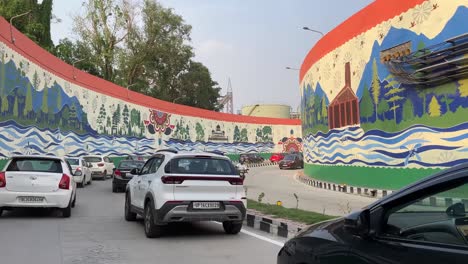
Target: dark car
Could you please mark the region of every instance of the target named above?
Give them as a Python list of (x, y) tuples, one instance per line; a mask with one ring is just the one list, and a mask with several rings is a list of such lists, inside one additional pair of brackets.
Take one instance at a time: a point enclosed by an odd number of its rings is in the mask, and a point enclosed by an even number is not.
[(150, 156), (138, 155), (127, 155), (124, 160), (129, 160), (140, 161), (144, 161), (148, 160)]
[(248, 153), (246, 154), (241, 154), (239, 160), (242, 163), (260, 163), (264, 161), (264, 158), (260, 155), (256, 153)]
[(302, 156), (297, 154), (287, 154), (278, 164), (279, 168), (281, 169), (285, 169), (290, 168), (288, 169), (299, 168), (303, 168), (304, 166), (304, 162)]
[(112, 186), (112, 190), (113, 192), (117, 192), (120, 190), (124, 191), (128, 182), (132, 179), (134, 175), (131, 174), (130, 171), (135, 168), (137, 169), (141, 169), (145, 163), (145, 161), (133, 160), (122, 160), (117, 167), (113, 172), (112, 179), (113, 177)]
[(313, 225), (287, 242), (278, 254), (277, 263), (281, 264), (292, 263), (429, 263), (466, 263), (468, 259), (468, 216), (467, 212), (468, 200), (468, 162), (421, 180), (366, 207), (345, 217)]

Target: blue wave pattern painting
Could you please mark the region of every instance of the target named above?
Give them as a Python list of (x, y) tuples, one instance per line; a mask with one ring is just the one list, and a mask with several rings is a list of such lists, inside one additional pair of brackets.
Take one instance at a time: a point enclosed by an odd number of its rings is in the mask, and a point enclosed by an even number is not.
[(440, 168), (450, 167), (468, 161), (468, 122), (449, 128), (437, 128), (421, 125), (416, 125), (399, 132), (391, 133), (378, 130), (370, 130), (366, 132), (357, 126), (340, 129), (334, 129), (326, 133), (319, 132), (314, 135), (305, 136), (304, 145), (305, 158), (308, 163), (330, 165), (382, 166), (386, 167), (421, 168), (425, 167)]
[(243, 142), (225, 143), (202, 142), (198, 141), (194, 142), (189, 140), (183, 140), (172, 139), (165, 141), (165, 145), (171, 148), (177, 149), (179, 151), (221, 151), (225, 153), (247, 153), (251, 152), (268, 153), (272, 152), (275, 146), (274, 142), (248, 143)]
[(64, 132), (56, 130), (39, 129), (35, 127), (27, 127), (19, 125), (11, 120), (4, 122), (0, 122), (0, 157), (5, 158), (13, 155), (30, 154), (36, 154), (66, 156), (80, 156), (88, 154), (94, 154), (116, 156), (123, 156), (129, 154), (148, 155), (154, 153), (156, 149), (156, 143), (154, 139), (130, 137), (117, 137), (101, 135), (90, 135), (92, 134), (80, 135), (70, 131)]

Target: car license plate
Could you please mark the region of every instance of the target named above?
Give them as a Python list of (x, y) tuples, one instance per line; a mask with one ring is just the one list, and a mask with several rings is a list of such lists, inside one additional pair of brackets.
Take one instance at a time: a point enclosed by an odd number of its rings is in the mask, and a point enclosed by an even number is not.
[(220, 207), (220, 206), (219, 202), (193, 202), (193, 208), (196, 209), (219, 209)]
[(20, 196), (22, 197), (18, 197), (19, 202), (30, 203), (42, 203), (44, 201), (44, 197), (28, 196)]

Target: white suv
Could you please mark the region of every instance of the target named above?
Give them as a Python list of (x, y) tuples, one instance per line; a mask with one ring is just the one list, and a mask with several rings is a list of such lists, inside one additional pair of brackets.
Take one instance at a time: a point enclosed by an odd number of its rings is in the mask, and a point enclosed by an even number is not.
[(131, 173), (138, 176), (132, 178), (127, 185), (126, 189), (125, 212), (125, 219), (133, 222), (138, 214), (144, 217), (145, 236), (152, 238), (161, 236), (163, 225), (173, 222), (216, 221), (222, 222), (225, 232), (229, 234), (236, 234), (240, 232), (246, 213), (246, 196), (242, 179), (229, 158), (211, 153), (181, 153), (171, 150), (162, 150), (153, 155), (140, 170), (134, 168)]
[(91, 174), (92, 178), (100, 178), (104, 180), (109, 176), (112, 175), (113, 171), (115, 167), (112, 161), (106, 156), (93, 155), (89, 155), (84, 157), (83, 157), (86, 162), (91, 163), (91, 168), (90, 166)]

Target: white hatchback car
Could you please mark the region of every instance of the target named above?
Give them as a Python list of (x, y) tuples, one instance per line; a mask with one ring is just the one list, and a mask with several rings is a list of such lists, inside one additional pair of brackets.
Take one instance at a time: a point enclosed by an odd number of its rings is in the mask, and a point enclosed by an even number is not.
[(153, 155), (140, 170), (134, 169), (130, 172), (135, 175), (127, 184), (125, 208), (125, 220), (130, 221), (136, 220), (136, 214), (143, 215), (146, 237), (159, 237), (165, 224), (172, 222), (215, 221), (222, 222), (226, 234), (238, 234), (242, 227), (242, 223), (246, 215), (246, 196), (242, 178), (228, 157), (210, 153), (180, 153), (170, 150), (162, 150)]
[(64, 158), (52, 156), (34, 156), (26, 155), (24, 156), (14, 156), (7, 162), (3, 171), (0, 171), (0, 216), (4, 210), (22, 207), (55, 208), (59, 208), (62, 212), (63, 217), (70, 217), (71, 213), (71, 208), (74, 207), (76, 200), (76, 184), (72, 177), (72, 170)]
[(65, 157), (65, 159), (70, 165), (73, 171), (73, 177), (76, 183), (77, 183), (82, 187), (83, 187), (87, 184), (91, 184), (92, 183), (92, 179), (90, 167), (93, 166), (82, 158), (80, 157)]
[(106, 156), (93, 155), (89, 155), (84, 157), (83, 157), (86, 162), (91, 163), (92, 166), (90, 168), (92, 177), (95, 178), (100, 178), (104, 180), (108, 177), (106, 176), (111, 176), (115, 167), (113, 162)]

